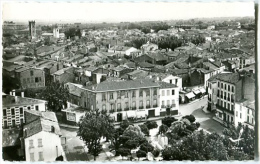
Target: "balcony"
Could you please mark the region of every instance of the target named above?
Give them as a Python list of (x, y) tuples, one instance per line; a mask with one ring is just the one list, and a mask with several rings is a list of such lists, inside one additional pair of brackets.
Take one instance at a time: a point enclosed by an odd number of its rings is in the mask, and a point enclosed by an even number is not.
[(144, 107), (143, 106), (139, 106), (139, 109), (144, 109)]
[(227, 112), (234, 115), (234, 110), (229, 110), (217, 104), (216, 107), (216, 108), (225, 112)]
[(161, 105), (161, 108), (166, 108), (166, 106), (165, 105)]
[(132, 107), (132, 110), (136, 110), (136, 107)]
[(155, 108), (159, 106), (156, 104), (152, 106)]
[(123, 110), (125, 111), (129, 111), (129, 107), (128, 107)]
[(118, 108), (117, 111), (118, 112), (122, 111), (122, 109), (120, 108)]
[(176, 104), (172, 104), (171, 107), (176, 107)]
[(110, 113), (114, 113), (116, 111), (113, 109), (108, 112)]
[(151, 106), (150, 105), (146, 105), (146, 108), (151, 108)]

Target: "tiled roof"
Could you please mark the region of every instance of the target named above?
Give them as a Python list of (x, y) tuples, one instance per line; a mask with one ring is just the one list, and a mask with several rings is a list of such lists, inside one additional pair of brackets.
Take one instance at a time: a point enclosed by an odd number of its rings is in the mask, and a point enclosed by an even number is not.
[(239, 73), (226, 73), (224, 74), (220, 74), (216, 79), (220, 80), (221, 81), (227, 82), (232, 84), (236, 84), (239, 80), (240, 81)]
[(176, 88), (178, 87), (174, 84), (172, 84), (164, 82), (158, 82), (160, 86), (160, 88), (164, 89), (169, 88)]
[(4, 95), (6, 96), (2, 96), (2, 105), (5, 106), (15, 106), (26, 105), (33, 104), (46, 103), (46, 101), (37, 99), (29, 98), (25, 97), (15, 96), (17, 97), (17, 101), (15, 101), (15, 97), (10, 95)]
[(116, 81), (111, 82), (107, 82), (105, 81), (95, 85), (88, 86), (85, 88), (94, 91), (103, 92), (107, 91), (124, 90), (136, 89), (140, 88), (144, 88), (159, 87), (158, 83), (153, 80), (147, 79), (138, 79), (134, 80), (124, 81), (114, 82)]
[(52, 132), (52, 127), (54, 127), (54, 133), (58, 135), (61, 135), (61, 133), (59, 125), (57, 121), (57, 120), (56, 116), (54, 112), (39, 112), (43, 114), (41, 114), (34, 112), (30, 111), (30, 113), (39, 116), (40, 114), (40, 117), (29, 123), (25, 124), (23, 128), (25, 130), (26, 128), (26, 134), (25, 138), (27, 138), (42, 131), (48, 132)]

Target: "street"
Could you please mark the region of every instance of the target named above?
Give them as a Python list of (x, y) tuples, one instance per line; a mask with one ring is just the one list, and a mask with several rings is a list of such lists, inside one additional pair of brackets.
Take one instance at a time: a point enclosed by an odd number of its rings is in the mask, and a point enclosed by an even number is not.
[[(202, 110), (202, 106), (205, 106), (207, 103), (207, 97), (206, 97), (200, 100), (195, 100), (195, 101), (188, 104), (181, 104), (180, 107), (179, 111), (181, 114), (181, 116), (175, 118), (179, 119), (183, 116), (193, 114), (197, 120), (195, 121), (200, 123), (200, 128), (204, 129), (209, 132), (216, 132), (221, 135), (224, 128), (221, 124), (211, 118), (215, 115), (211, 113), (206, 113)], [(77, 129), (67, 128), (65, 128), (61, 127), (61, 131), (63, 136), (67, 138), (67, 144), (66, 153), (68, 161), (84, 160), (85, 161), (93, 160), (93, 156), (92, 156), (88, 154), (86, 156), (87, 149), (84, 149), (84, 144), (82, 140), (78, 137), (77, 136)], [(102, 141), (104, 150), (102, 152), (97, 158), (97, 161), (102, 161), (107, 160), (110, 158), (107, 156), (108, 146), (106, 142)], [(159, 127), (162, 124), (161, 119), (156, 121), (158, 125), (158, 128), (150, 130), (150, 135), (149, 140), (156, 140), (156, 139), (155, 135), (158, 133)], [(136, 123), (136, 125), (141, 124), (143, 124), (143, 122), (141, 123)]]

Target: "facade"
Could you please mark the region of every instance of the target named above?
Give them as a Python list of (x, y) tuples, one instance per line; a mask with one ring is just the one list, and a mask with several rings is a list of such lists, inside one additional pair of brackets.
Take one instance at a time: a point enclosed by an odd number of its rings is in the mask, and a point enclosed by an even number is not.
[(20, 68), (16, 70), (15, 71), (15, 80), (17, 80), (18, 84), (20, 89), (34, 88), (38, 88), (45, 87), (45, 73), (43, 69), (41, 69), (33, 67), (22, 67), (24, 68)]
[(246, 100), (250, 101), (254, 101), (255, 99), (255, 85), (254, 75), (252, 74), (244, 73), (246, 74), (238, 73), (228, 73), (224, 74), (221, 74), (221, 76), (217, 77), (217, 97), (216, 112), (217, 110), (216, 116), (223, 124), (228, 123), (235, 124), (235, 119), (234, 121), (235, 113), (235, 103), (238, 102)]
[(171, 115), (178, 115), (179, 105), (179, 87), (173, 84), (164, 82), (160, 82), (160, 88), (159, 92), (160, 96), (159, 103), (161, 109), (160, 114), (160, 116)]
[(47, 110), (46, 109), (46, 102), (47, 101), (30, 98), (23, 97), (23, 93), (22, 92), (22, 97), (18, 96), (15, 95), (15, 92), (11, 92), (10, 95), (3, 94), (2, 97), (2, 108), (3, 112), (2, 127), (4, 128), (8, 128), (20, 126), (24, 121), (24, 112), (28, 110), (43, 111)]
[(247, 100), (243, 101), (243, 100), (239, 102), (235, 102), (235, 106), (234, 113), (235, 113), (234, 122), (235, 126), (238, 126), (239, 123), (242, 123), (242, 125), (247, 125), (251, 128), (254, 129), (255, 121), (255, 101), (249, 101)]
[(164, 82), (176, 85), (179, 89), (180, 92), (182, 89), (182, 78), (177, 76), (170, 75), (161, 80)]
[(63, 147), (62, 149), (61, 140), (61, 133), (55, 113), (51, 112), (45, 112), (27, 111), (29, 112), (25, 112), (25, 123), (23, 127), (23, 139), (24, 143), (25, 155), (26, 162), (41, 161), (47, 162), (51, 162), (56, 161), (56, 158), (60, 156), (64, 156)]

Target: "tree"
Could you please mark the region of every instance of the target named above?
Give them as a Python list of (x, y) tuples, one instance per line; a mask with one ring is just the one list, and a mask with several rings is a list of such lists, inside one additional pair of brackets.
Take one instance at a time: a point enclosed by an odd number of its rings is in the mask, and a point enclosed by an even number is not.
[(47, 108), (48, 106), (48, 110), (55, 111), (61, 111), (62, 107), (67, 105), (67, 103), (69, 96), (69, 92), (67, 88), (65, 88), (64, 83), (59, 83), (58, 81), (56, 82), (52, 82), (40, 93), (39, 98), (43, 99), (47, 101), (48, 101)]
[(159, 131), (158, 134), (165, 134), (168, 130), (168, 126), (164, 124), (163, 124), (159, 127)]
[(147, 152), (151, 152), (155, 149), (154, 148), (148, 141), (143, 143), (140, 145), (140, 150), (142, 150), (146, 152), (147, 154)]
[(101, 138), (104, 137), (109, 136), (111, 131), (114, 131), (114, 126), (111, 119), (107, 119), (109, 118), (109, 116), (96, 110), (92, 110), (87, 112), (86, 112), (85, 116), (81, 118), (79, 122), (78, 123), (79, 128), (77, 134), (85, 143), (89, 151), (88, 152), (94, 156), (94, 160), (96, 160), (96, 156), (102, 151), (102, 147), (100, 143)]
[(177, 121), (178, 120), (173, 117), (166, 117), (162, 119), (162, 124), (166, 125), (166, 126), (170, 127), (173, 122)]
[(140, 125), (138, 126), (140, 127), (142, 132), (147, 136), (149, 136), (149, 130), (145, 124)]
[(187, 119), (192, 123), (196, 121), (196, 117), (195, 119), (194, 115), (185, 115), (187, 116), (183, 116), (182, 118), (186, 118)]
[(118, 152), (120, 156), (121, 155), (123, 157), (125, 157), (131, 154), (131, 153), (130, 149), (124, 148), (119, 148)]
[(154, 157), (158, 157), (160, 153), (160, 150), (158, 149), (154, 149), (152, 153), (154, 156)]
[(145, 124), (149, 130), (153, 129), (158, 127), (157, 123), (154, 121), (147, 121), (143, 124)]
[(138, 159), (144, 157), (146, 157), (147, 153), (146, 152), (142, 150), (138, 150), (136, 153), (136, 157), (137, 155)]

